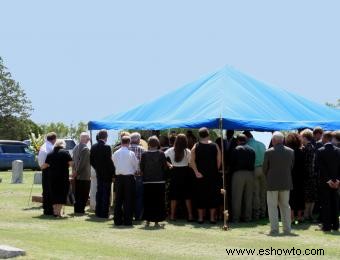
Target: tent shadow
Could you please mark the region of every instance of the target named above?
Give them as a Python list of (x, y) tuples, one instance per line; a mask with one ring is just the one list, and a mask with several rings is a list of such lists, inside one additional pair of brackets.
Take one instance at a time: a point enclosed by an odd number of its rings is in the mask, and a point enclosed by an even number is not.
[(52, 216), (54, 215), (45, 215), (41, 214), (43, 215), (35, 216), (31, 217), (35, 219), (50, 220), (57, 221), (66, 220), (70, 218), (66, 216), (57, 218), (57, 217)]

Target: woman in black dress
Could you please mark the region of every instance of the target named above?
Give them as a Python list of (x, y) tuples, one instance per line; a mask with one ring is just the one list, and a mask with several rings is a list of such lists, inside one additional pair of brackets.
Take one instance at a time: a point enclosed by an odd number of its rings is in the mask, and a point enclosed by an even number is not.
[(304, 197), (304, 155), (302, 151), (302, 141), (300, 135), (296, 133), (290, 133), (286, 138), (285, 144), (289, 147), (294, 150), (294, 163), (292, 171), (293, 190), (290, 191), (290, 198), (289, 202), (291, 209), (291, 213), (292, 223), (295, 223), (295, 213), (297, 213), (297, 221), (302, 223), (303, 219), (303, 212), (305, 204)]
[(191, 153), (188, 148), (188, 141), (186, 135), (182, 134), (178, 134), (176, 138), (174, 143), (174, 147), (169, 148), (165, 153), (166, 157), (170, 160), (171, 164), (169, 165), (171, 169), (170, 174), (170, 182), (169, 197), (171, 202), (170, 207), (170, 220), (175, 220), (177, 204), (178, 200), (185, 200), (185, 202), (188, 214), (188, 221), (193, 221), (192, 206), (191, 200), (192, 198), (193, 174), (192, 170), (189, 166), (190, 159)]
[(219, 170), (221, 163), (221, 153), (219, 147), (214, 143), (210, 141), (209, 136), (209, 130), (206, 128), (200, 128), (199, 133), (200, 141), (196, 144), (194, 146), (191, 152), (191, 166), (195, 172), (196, 178), (196, 182), (195, 186), (196, 190), (196, 205), (198, 209), (198, 223), (201, 224), (204, 222), (204, 213), (207, 208), (210, 212), (210, 223), (215, 225), (216, 221), (216, 209), (218, 205), (219, 201), (220, 192), (219, 183)]
[(304, 216), (305, 220), (312, 221), (313, 219), (313, 211), (315, 203), (318, 198), (318, 176), (316, 172), (314, 167), (315, 155), (315, 148), (312, 143), (313, 139), (313, 133), (310, 129), (306, 129), (301, 132), (304, 147), (302, 148), (304, 159), (304, 178), (305, 182), (304, 187), (304, 193), (305, 205)]
[(141, 157), (140, 166), (140, 170), (143, 177), (144, 193), (144, 212), (143, 217), (146, 221), (148, 226), (150, 222), (155, 222), (155, 225), (158, 225), (158, 222), (164, 221), (166, 216), (165, 207), (165, 173), (168, 168), (166, 158), (164, 152), (159, 150), (159, 139), (155, 136), (153, 136), (148, 139), (148, 151), (144, 152)]
[(65, 141), (61, 140), (57, 140), (54, 146), (53, 152), (48, 155), (46, 159), (45, 164), (43, 167), (48, 169), (50, 175), (51, 181), (51, 199), (53, 207), (53, 212), (55, 217), (61, 217), (61, 212), (62, 206), (66, 204), (70, 184), (69, 181), (69, 168), (72, 164), (72, 159), (69, 153), (64, 149), (66, 146)]

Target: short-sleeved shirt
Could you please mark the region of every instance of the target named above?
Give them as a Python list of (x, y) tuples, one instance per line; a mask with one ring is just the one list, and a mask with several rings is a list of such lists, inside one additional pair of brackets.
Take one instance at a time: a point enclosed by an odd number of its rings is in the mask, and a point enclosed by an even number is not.
[(170, 148), (166, 151), (165, 152), (165, 156), (171, 160), (171, 164), (176, 167), (183, 167), (188, 166), (188, 165), (190, 161), (191, 155), (191, 151), (189, 149), (185, 149), (184, 153), (184, 157), (183, 158), (180, 162), (176, 162), (175, 159), (175, 152), (173, 147), (171, 148)]

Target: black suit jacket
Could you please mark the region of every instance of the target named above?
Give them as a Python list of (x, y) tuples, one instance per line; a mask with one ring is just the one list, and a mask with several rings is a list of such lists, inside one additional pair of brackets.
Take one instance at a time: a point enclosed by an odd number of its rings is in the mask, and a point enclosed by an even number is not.
[(114, 165), (112, 159), (112, 153), (111, 148), (110, 146), (105, 144), (102, 140), (99, 140), (98, 143), (94, 144), (91, 148), (90, 155), (90, 160), (91, 166), (95, 169), (98, 181), (100, 181), (111, 182), (114, 174), (115, 174), (115, 170)]
[(335, 181), (336, 180), (340, 180), (340, 149), (331, 144), (326, 144), (326, 145), (317, 150), (316, 157), (316, 166), (320, 174), (320, 178), (321, 184), (325, 184), (327, 181), (331, 180)]
[(234, 172), (242, 170), (249, 171), (254, 171), (255, 159), (256, 155), (254, 149), (252, 148), (248, 145), (239, 145), (232, 151), (230, 159), (230, 170), (229, 168), (230, 173), (234, 173)]

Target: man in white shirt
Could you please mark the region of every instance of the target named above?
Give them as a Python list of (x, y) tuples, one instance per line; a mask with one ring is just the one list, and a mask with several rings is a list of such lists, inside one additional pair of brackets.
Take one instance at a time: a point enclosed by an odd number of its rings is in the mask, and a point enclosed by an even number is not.
[(129, 150), (129, 146), (131, 141), (130, 136), (123, 136), (121, 140), (121, 148), (114, 153), (112, 157), (116, 171), (115, 185), (116, 193), (115, 197), (114, 218), (114, 224), (118, 226), (123, 224), (126, 226), (132, 226), (132, 221), (134, 205), (136, 185), (134, 176), (138, 169), (138, 160), (134, 152)]
[[(48, 168), (47, 168), (43, 170), (42, 171), (42, 175), (43, 205), (44, 215), (53, 215), (53, 209), (51, 201), (50, 179), (49, 176)], [(47, 134), (46, 141), (41, 147), (39, 151), (38, 158), (38, 162), (40, 167), (42, 168), (42, 167), (45, 162), (47, 155), (53, 151), (55, 142), (56, 142), (57, 137), (56, 133), (52, 132), (51, 132)]]

